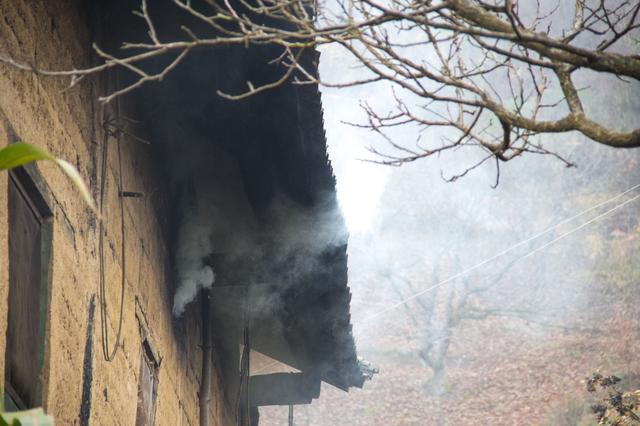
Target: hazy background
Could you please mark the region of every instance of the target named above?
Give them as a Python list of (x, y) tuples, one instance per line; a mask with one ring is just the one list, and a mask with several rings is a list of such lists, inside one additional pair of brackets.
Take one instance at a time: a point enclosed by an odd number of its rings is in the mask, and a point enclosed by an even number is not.
[[(375, 159), (365, 148), (385, 145), (370, 132), (343, 123), (362, 122), (365, 116), (359, 105), (363, 100), (383, 110), (393, 101), (388, 84), (337, 90), (322, 88), (325, 123), (331, 158), (337, 179), (339, 199), (350, 231), (349, 266), (354, 332), (359, 354), (381, 370), (363, 389), (344, 393), (324, 384), (320, 399), (308, 406), (294, 407), (296, 425), (489, 425), (540, 424), (557, 425), (596, 424), (588, 409), (594, 398), (585, 391), (584, 378), (596, 371), (623, 377), (622, 388), (640, 389), (640, 328), (639, 324), (640, 230), (638, 219), (640, 186), (640, 150), (611, 150), (572, 133), (545, 137), (544, 143), (578, 165), (571, 169), (549, 156), (525, 155), (501, 166), (499, 184), (496, 189), (496, 165), (491, 161), (451, 184), (442, 179), (462, 172), (480, 157), (475, 149), (462, 149), (397, 168), (373, 164), (362, 159)], [(580, 76), (587, 111), (597, 111), (598, 122), (622, 129), (640, 125), (640, 85), (585, 73)], [(342, 52), (332, 47), (323, 49), (320, 69), (323, 79), (358, 73)], [(261, 408), (261, 424), (287, 425), (287, 407)], [(407, 127), (396, 132), (396, 138), (410, 145), (419, 137), (418, 129)]]

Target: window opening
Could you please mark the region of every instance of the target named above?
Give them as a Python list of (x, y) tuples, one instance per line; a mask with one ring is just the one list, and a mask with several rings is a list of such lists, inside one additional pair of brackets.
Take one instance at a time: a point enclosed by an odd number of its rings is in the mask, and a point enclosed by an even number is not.
[(138, 400), (136, 420), (136, 426), (150, 426), (154, 424), (157, 397), (158, 377), (158, 363), (155, 357), (149, 341), (145, 338), (142, 345), (139, 380), (138, 387)]
[(5, 409), (11, 411), (31, 408), (42, 404), (42, 369), (44, 364), (45, 324), (47, 315), (48, 285), (51, 245), (51, 212), (38, 189), (24, 169), (19, 169), (9, 174), (8, 189), (9, 279), (8, 316), (4, 379), (5, 393), (4, 397)]

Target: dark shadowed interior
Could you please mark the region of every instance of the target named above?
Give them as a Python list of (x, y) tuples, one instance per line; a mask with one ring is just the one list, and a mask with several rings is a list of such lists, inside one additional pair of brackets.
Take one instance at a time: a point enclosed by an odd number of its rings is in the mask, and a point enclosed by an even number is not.
[[(152, 83), (126, 96), (136, 112), (135, 128), (156, 146), (155, 155), (167, 181), (165, 199), (170, 207), (167, 234), (175, 254), (180, 222), (194, 210), (208, 216), (206, 209), (212, 207), (208, 222), (220, 222), (211, 229), (214, 248), (202, 260), (216, 275), (211, 292), (211, 317), (215, 345), (221, 352), (227, 392), (236, 393), (238, 382), (239, 344), (249, 343), (250, 348), (301, 371), (299, 375), (264, 375), (250, 380), (255, 405), (306, 403), (318, 396), (320, 380), (345, 390), (363, 385), (364, 377), (358, 361), (350, 324), (350, 293), (347, 280), (347, 231), (337, 202), (335, 180), (327, 154), (320, 94), (316, 85), (287, 84), (240, 101), (225, 100), (216, 91), (236, 94), (246, 90), (248, 80), (256, 86), (279, 79), (284, 70), (267, 62), (280, 54), (278, 48), (234, 46), (195, 50), (161, 83)], [(120, 0), (96, 4), (95, 15), (100, 16), (97, 39), (112, 52), (123, 40), (145, 40), (144, 22), (129, 13), (139, 2)], [(199, 35), (211, 34), (211, 29), (185, 18), (169, 1), (151, 3), (150, 11), (161, 39), (186, 37), (180, 26), (185, 25)], [(301, 62), (309, 69), (317, 70), (318, 52), (310, 50), (303, 52)], [(279, 383), (294, 390), (263, 399), (259, 394), (263, 387), (272, 389)], [(167, 57), (145, 65), (152, 70), (171, 58)], [(123, 82), (132, 77), (121, 73), (118, 78)]]

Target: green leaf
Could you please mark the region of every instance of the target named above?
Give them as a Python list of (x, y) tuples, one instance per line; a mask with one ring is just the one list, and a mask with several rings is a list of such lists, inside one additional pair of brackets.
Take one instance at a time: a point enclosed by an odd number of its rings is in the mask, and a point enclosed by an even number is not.
[(52, 417), (45, 414), (41, 408), (38, 408), (29, 410), (16, 412), (2, 413), (0, 415), (0, 426), (53, 426), (54, 422)]
[(77, 188), (87, 205), (97, 214), (97, 208), (88, 188), (77, 169), (67, 161), (55, 157), (43, 150), (27, 143), (21, 142), (17, 142), (0, 149), (0, 170), (7, 170), (24, 165), (31, 162), (42, 160), (52, 161), (57, 164)]
[(21, 166), (34, 161), (41, 160), (54, 160), (55, 158), (45, 151), (24, 142), (19, 142), (9, 145), (4, 148), (0, 149), (0, 170), (6, 170)]
[(60, 159), (54, 159), (57, 164), (73, 183), (76, 187), (85, 201), (94, 212), (97, 211), (95, 203), (87, 186), (76, 168), (68, 162), (64, 160)]

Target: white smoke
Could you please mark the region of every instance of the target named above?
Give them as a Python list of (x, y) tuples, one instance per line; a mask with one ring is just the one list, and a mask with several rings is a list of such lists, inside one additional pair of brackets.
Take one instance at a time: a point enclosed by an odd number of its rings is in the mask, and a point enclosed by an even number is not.
[(256, 227), (254, 214), (245, 194), (240, 171), (235, 160), (227, 153), (207, 141), (202, 141), (199, 149), (189, 152), (185, 149), (176, 154), (182, 156), (179, 162), (189, 164), (189, 168), (184, 168), (184, 176), (176, 176), (176, 185), (181, 186), (183, 194), (179, 211), (179, 224), (175, 257), (176, 277), (179, 283), (174, 296), (173, 315), (179, 318), (184, 312), (186, 305), (194, 300), (201, 289), (211, 287), (216, 279), (213, 268), (205, 262), (213, 255), (237, 256), (255, 245), (252, 240)]
[(267, 238), (271, 243), (275, 251), (273, 254), (276, 258), (285, 259), (293, 256), (297, 258), (296, 267), (299, 271), (291, 271), (292, 275), (308, 273), (313, 270), (314, 264), (322, 253), (346, 244), (348, 240), (348, 233), (344, 219), (333, 194), (328, 192), (319, 194), (318, 198), (312, 207), (302, 205), (283, 194), (276, 194), (266, 214), (268, 225)]
[[(298, 281), (306, 274), (321, 266), (317, 263), (321, 254), (327, 250), (347, 244), (348, 234), (338, 206), (331, 194), (323, 194), (313, 207), (304, 207), (281, 193), (276, 196), (268, 209), (261, 229), (257, 226), (242, 187), (230, 185), (235, 179), (230, 179), (230, 174), (225, 174), (225, 180), (201, 179), (196, 182), (195, 200), (189, 205), (183, 205), (175, 259), (178, 285), (174, 298), (173, 314), (177, 317), (182, 315), (187, 304), (194, 300), (201, 289), (211, 287), (215, 280), (214, 270), (204, 261), (213, 254), (223, 254), (228, 261), (243, 259), (245, 263), (236, 264), (237, 267), (249, 267), (248, 261), (256, 272), (262, 268), (268, 271), (267, 263), (272, 266), (281, 262), (286, 262), (286, 269), (271, 275), (242, 276), (247, 280), (261, 278), (282, 284), (283, 280)], [(258, 310), (262, 304), (269, 305), (272, 310), (278, 300), (263, 295), (252, 300)], [(238, 270), (236, 277), (242, 275)]]
[(194, 300), (200, 289), (211, 287), (215, 280), (214, 270), (209, 266), (204, 264), (204, 258), (212, 253), (212, 247), (210, 233), (210, 225), (207, 220), (203, 221), (202, 215), (192, 210), (183, 219), (179, 232), (176, 259), (177, 280), (179, 284), (174, 296), (173, 315), (179, 317), (183, 314), (186, 305)]

